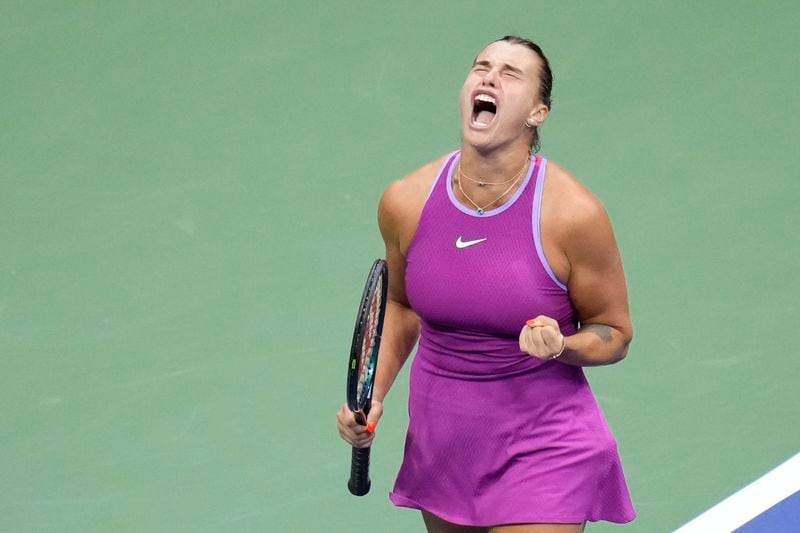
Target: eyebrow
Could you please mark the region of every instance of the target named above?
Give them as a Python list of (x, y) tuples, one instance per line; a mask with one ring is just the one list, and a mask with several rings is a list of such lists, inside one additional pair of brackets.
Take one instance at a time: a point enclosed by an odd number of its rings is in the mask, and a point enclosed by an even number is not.
[[(524, 75), (524, 72), (520, 69), (506, 63), (502, 63), (504, 70), (509, 70), (516, 73), (520, 75)], [(490, 67), (491, 66), (491, 62), (487, 60), (478, 60), (476, 59), (473, 63), (473, 67), (478, 65)]]

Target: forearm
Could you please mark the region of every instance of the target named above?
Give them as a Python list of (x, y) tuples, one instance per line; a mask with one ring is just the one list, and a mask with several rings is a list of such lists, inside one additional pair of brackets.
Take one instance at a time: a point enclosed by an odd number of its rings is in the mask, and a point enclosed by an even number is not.
[(621, 360), (626, 356), (632, 337), (632, 333), (628, 327), (614, 327), (603, 324), (587, 324), (582, 326), (576, 334), (565, 337), (565, 348), (563, 354), (559, 357), (559, 361), (576, 366), (595, 366), (612, 364)]
[(418, 340), (420, 327), (418, 317), (415, 312), (406, 306), (392, 300), (388, 301), (374, 385), (373, 399), (383, 402), (391, 387)]

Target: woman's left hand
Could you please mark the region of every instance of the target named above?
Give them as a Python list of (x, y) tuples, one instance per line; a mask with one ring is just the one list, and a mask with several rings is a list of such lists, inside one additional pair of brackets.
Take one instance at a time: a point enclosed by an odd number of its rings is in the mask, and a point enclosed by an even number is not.
[(566, 340), (560, 330), (560, 327), (557, 321), (544, 315), (540, 315), (533, 319), (527, 321), (520, 332), (519, 341), (519, 346), (522, 351), (542, 360), (549, 360), (560, 356), (563, 352)]

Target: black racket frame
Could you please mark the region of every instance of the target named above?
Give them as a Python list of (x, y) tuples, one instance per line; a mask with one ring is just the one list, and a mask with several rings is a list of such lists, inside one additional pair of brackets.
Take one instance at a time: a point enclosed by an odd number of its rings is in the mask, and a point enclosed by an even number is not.
[[(356, 320), (348, 363), (347, 394), (347, 405), (361, 424), (366, 424), (366, 418), (371, 407), (371, 401), (387, 301), (388, 287), (388, 268), (385, 260), (377, 259), (373, 264), (368, 275)], [(359, 364), (364, 336), (373, 297), (380, 281), (381, 297), (373, 349), (368, 363), (371, 367), (370, 375), (362, 390), (361, 396), (358, 395), (358, 382), (361, 369)], [(371, 485), (369, 474), (370, 448), (360, 448), (352, 447), (351, 471), (347, 489), (354, 495), (363, 496), (369, 492)]]

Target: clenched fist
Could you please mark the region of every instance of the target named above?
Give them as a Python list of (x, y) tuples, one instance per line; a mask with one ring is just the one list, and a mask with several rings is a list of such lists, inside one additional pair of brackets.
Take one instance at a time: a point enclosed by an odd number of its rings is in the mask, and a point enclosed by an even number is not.
[(557, 321), (547, 316), (540, 315), (533, 319), (527, 321), (525, 326), (522, 329), (519, 338), (519, 346), (522, 351), (542, 360), (550, 360), (558, 357), (563, 353), (566, 341), (560, 330), (560, 327)]

